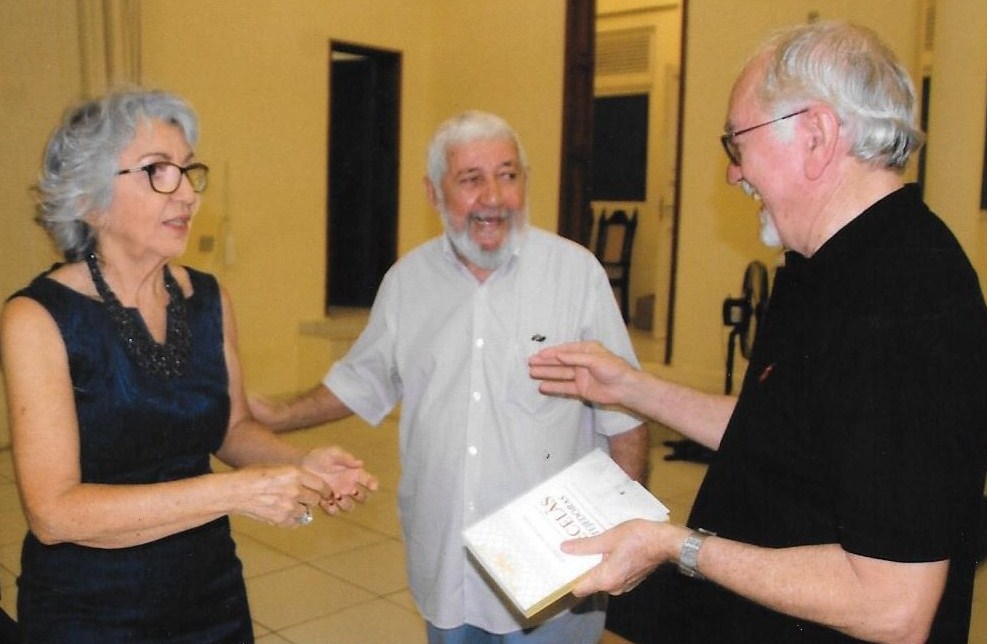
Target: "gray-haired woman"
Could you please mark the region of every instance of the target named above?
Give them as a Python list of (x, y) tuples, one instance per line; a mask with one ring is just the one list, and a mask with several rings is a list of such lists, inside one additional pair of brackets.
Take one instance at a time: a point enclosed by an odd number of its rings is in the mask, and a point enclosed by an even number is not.
[[(306, 452), (284, 443), (251, 418), (245, 400), (230, 300), (213, 276), (171, 262), (184, 251), (209, 170), (194, 154), (199, 129), (195, 115), (181, 98), (162, 92), (134, 91), (111, 94), (70, 110), (48, 143), (39, 190), (39, 219), (67, 261), (48, 270), (7, 301), (0, 322), (0, 337), (15, 465), (29, 527), (24, 541), (17, 613), (25, 642), (245, 642), (253, 639), (241, 567), (230, 534), (229, 515), (238, 514), (285, 527), (308, 523), (313, 505), (333, 514), (364, 498), (377, 482), (352, 455), (334, 446)], [(209, 471), (211, 452), (234, 468), (221, 474)]]

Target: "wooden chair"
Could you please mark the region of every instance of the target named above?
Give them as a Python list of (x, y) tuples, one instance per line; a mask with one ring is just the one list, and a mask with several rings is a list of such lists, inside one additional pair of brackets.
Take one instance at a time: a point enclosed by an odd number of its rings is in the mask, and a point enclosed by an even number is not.
[(595, 254), (607, 272), (611, 286), (619, 293), (619, 306), (625, 322), (629, 322), (629, 281), (633, 242), (636, 230), (638, 214), (636, 208), (629, 218), (625, 210), (617, 209), (609, 216), (603, 210), (599, 219)]

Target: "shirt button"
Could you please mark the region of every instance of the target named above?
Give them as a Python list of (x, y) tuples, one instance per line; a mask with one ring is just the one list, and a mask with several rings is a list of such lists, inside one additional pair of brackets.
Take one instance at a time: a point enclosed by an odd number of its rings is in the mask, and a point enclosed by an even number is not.
[(482, 338), (478, 338), (475, 343), (476, 348), (482, 348), (484, 345), (484, 341)]
[(470, 445), (467, 450), (468, 454), (472, 456), (476, 456), (478, 453), (478, 448), (475, 446)]
[(474, 392), (472, 395), (474, 401), (479, 401), (481, 398), (481, 393), (479, 392)]

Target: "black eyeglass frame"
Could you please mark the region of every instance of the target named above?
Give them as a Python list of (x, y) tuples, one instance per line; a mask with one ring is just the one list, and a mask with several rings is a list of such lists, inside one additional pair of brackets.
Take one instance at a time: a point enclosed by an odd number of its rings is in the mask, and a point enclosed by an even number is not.
[[(136, 167), (119, 170), (115, 176), (138, 172), (146, 172), (152, 190), (160, 194), (172, 194), (178, 190), (181, 184), (181, 176), (184, 175), (195, 193), (201, 193), (206, 189), (209, 169), (207, 165), (198, 162), (183, 166), (167, 161), (157, 161)], [(155, 170), (161, 166), (171, 166), (177, 168), (180, 172), (179, 179), (172, 190), (162, 190), (157, 187), (153, 178)], [(201, 171), (200, 180), (196, 180), (188, 173), (191, 171), (196, 172)]]
[(732, 165), (740, 166), (741, 162), (740, 152), (733, 140), (735, 137), (789, 118), (808, 112), (812, 108), (806, 107), (799, 110), (735, 132), (730, 132), (723, 134), (720, 138), (721, 143)]

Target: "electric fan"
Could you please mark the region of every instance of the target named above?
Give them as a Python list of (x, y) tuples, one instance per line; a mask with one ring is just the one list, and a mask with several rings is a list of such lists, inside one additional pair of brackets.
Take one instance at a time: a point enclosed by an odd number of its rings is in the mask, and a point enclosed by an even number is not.
[[(731, 327), (728, 340), (725, 393), (732, 394), (734, 354), (738, 344), (743, 358), (750, 358), (755, 335), (766, 305), (768, 293), (768, 283), (767, 270), (764, 264), (758, 261), (751, 261), (745, 269), (742, 285), (742, 296), (738, 298), (726, 298), (723, 303), (722, 313), (724, 324)], [(689, 439), (664, 441), (665, 446), (672, 448), (672, 452), (664, 457), (667, 461), (680, 460), (709, 463), (715, 452), (704, 446)]]
[(742, 357), (750, 359), (753, 342), (767, 302), (768, 292), (768, 282), (767, 269), (763, 263), (755, 260), (749, 263), (745, 270), (742, 285), (742, 296), (738, 298), (726, 298), (723, 303), (722, 314), (724, 324), (732, 327), (729, 334), (726, 367), (725, 394), (732, 393), (733, 368), (735, 351), (738, 344)]

